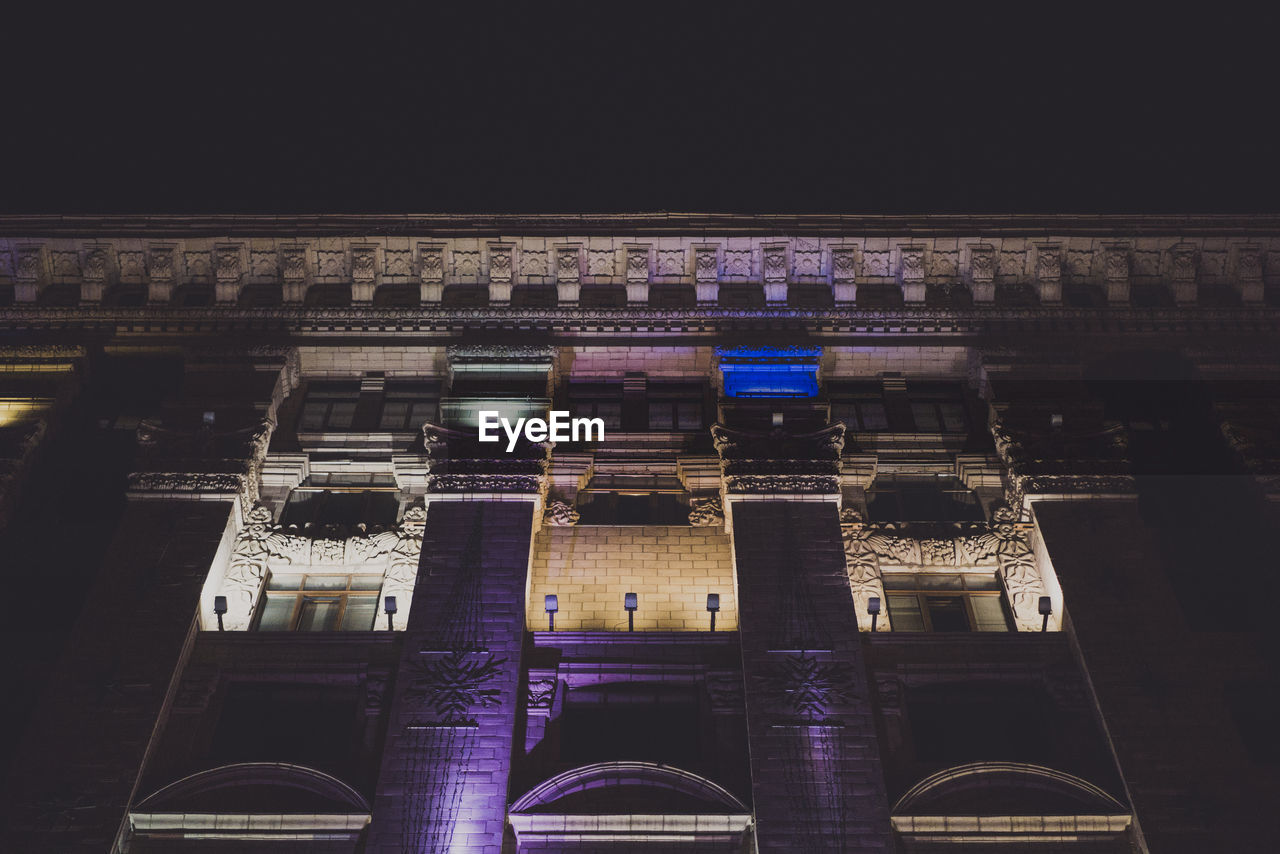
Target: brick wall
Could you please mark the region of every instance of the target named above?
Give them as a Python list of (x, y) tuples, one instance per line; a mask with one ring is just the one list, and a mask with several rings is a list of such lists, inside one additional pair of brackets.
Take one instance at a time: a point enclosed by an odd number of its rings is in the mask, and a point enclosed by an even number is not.
[(527, 623), (536, 629), (545, 629), (544, 595), (557, 594), (560, 610), (556, 617), (556, 630), (625, 630), (628, 622), (622, 603), (625, 592), (637, 592), (640, 606), (635, 616), (635, 630), (708, 630), (710, 618), (705, 608), (707, 593), (719, 593), (721, 609), (717, 617), (717, 630), (736, 631), (738, 619), (729, 535), (719, 528), (670, 526), (579, 526), (545, 528), (535, 536), (533, 563)]
[(369, 371), (384, 371), (388, 377), (415, 378), (442, 376), (448, 371), (445, 347), (378, 346), (374, 347), (334, 346), (330, 347), (299, 347), (299, 355), (302, 372), (307, 378), (334, 377), (358, 377)]

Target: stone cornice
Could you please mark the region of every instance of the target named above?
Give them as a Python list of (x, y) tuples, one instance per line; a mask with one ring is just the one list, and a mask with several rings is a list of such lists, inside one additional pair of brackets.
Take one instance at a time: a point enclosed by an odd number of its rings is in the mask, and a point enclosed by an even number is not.
[(321, 308), (285, 306), (268, 308), (222, 307), (183, 308), (166, 306), (130, 308), (89, 306), (71, 307), (31, 307), (0, 307), (0, 330), (66, 329), (123, 330), (133, 333), (189, 335), (235, 332), (298, 334), (439, 333), (447, 337), (465, 330), (527, 333), (531, 339), (549, 339), (559, 332), (604, 336), (638, 332), (691, 336), (749, 332), (758, 341), (762, 331), (786, 335), (801, 331), (814, 335), (929, 336), (957, 337), (998, 334), (1058, 335), (1183, 334), (1196, 336), (1212, 333), (1271, 335), (1280, 330), (1280, 308), (1093, 308), (1047, 307), (960, 309), (927, 308), (845, 309), (629, 308), (625, 309), (484, 307), (480, 308)]
[(140, 237), (164, 239), (191, 237), (291, 237), (408, 235), (426, 237), (498, 237), (515, 234), (558, 238), (570, 234), (657, 236), (861, 236), (921, 238), (975, 236), (1113, 236), (1117, 235), (1234, 236), (1280, 235), (1280, 215), (1222, 214), (1156, 215), (1127, 214), (1115, 215), (969, 215), (783, 214), (751, 215), (716, 213), (645, 212), (602, 214), (389, 214), (284, 215), (0, 215), (0, 234), (29, 238), (52, 237)]

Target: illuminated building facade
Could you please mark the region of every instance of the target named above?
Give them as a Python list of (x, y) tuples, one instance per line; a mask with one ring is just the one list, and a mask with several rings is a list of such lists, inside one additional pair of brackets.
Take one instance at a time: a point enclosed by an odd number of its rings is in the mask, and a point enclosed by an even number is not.
[[(28, 852), (410, 852), (831, 851), (1180, 852), (1268, 850), (1280, 797), (1272, 540), (1280, 517), (1280, 220), (1260, 218), (891, 218), (638, 215), (590, 217), (0, 218), (0, 491), (13, 665), (1, 849)], [(539, 418), (552, 409), (604, 422), (604, 440), (558, 444), (477, 442), (478, 412)]]

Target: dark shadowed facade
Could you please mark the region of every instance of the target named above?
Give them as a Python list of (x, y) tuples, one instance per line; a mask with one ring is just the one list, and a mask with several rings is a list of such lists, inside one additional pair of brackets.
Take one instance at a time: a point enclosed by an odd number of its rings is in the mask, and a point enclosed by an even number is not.
[[(1280, 218), (756, 217), (664, 214), (584, 217), (0, 218), (0, 511), (9, 646), (0, 849), (17, 852), (861, 852), (1246, 852), (1275, 850), (1280, 792), (1274, 539), (1280, 524)], [(478, 442), (479, 412), (529, 419), (557, 410), (604, 425), (603, 440)]]

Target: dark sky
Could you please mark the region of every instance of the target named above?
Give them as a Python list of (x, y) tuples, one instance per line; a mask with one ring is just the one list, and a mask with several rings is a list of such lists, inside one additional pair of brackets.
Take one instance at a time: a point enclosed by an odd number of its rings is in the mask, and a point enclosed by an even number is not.
[(3, 212), (297, 212), (584, 212), (653, 210), (760, 212), (1278, 212), (1279, 186), (1276, 21), (1206, 6), (1191, 17), (1172, 12), (1172, 3), (1138, 12), (1070, 4), (1021, 4), (996, 13), (979, 4), (951, 3), (938, 10), (846, 6), (620, 5), (474, 5), (460, 16), (448, 3), (416, 15), (358, 5), (334, 12), (329, 5), (169, 4), (130, 19), (122, 6), (6, 14), (0, 62), (6, 94), (0, 140), (6, 166), (0, 201)]

